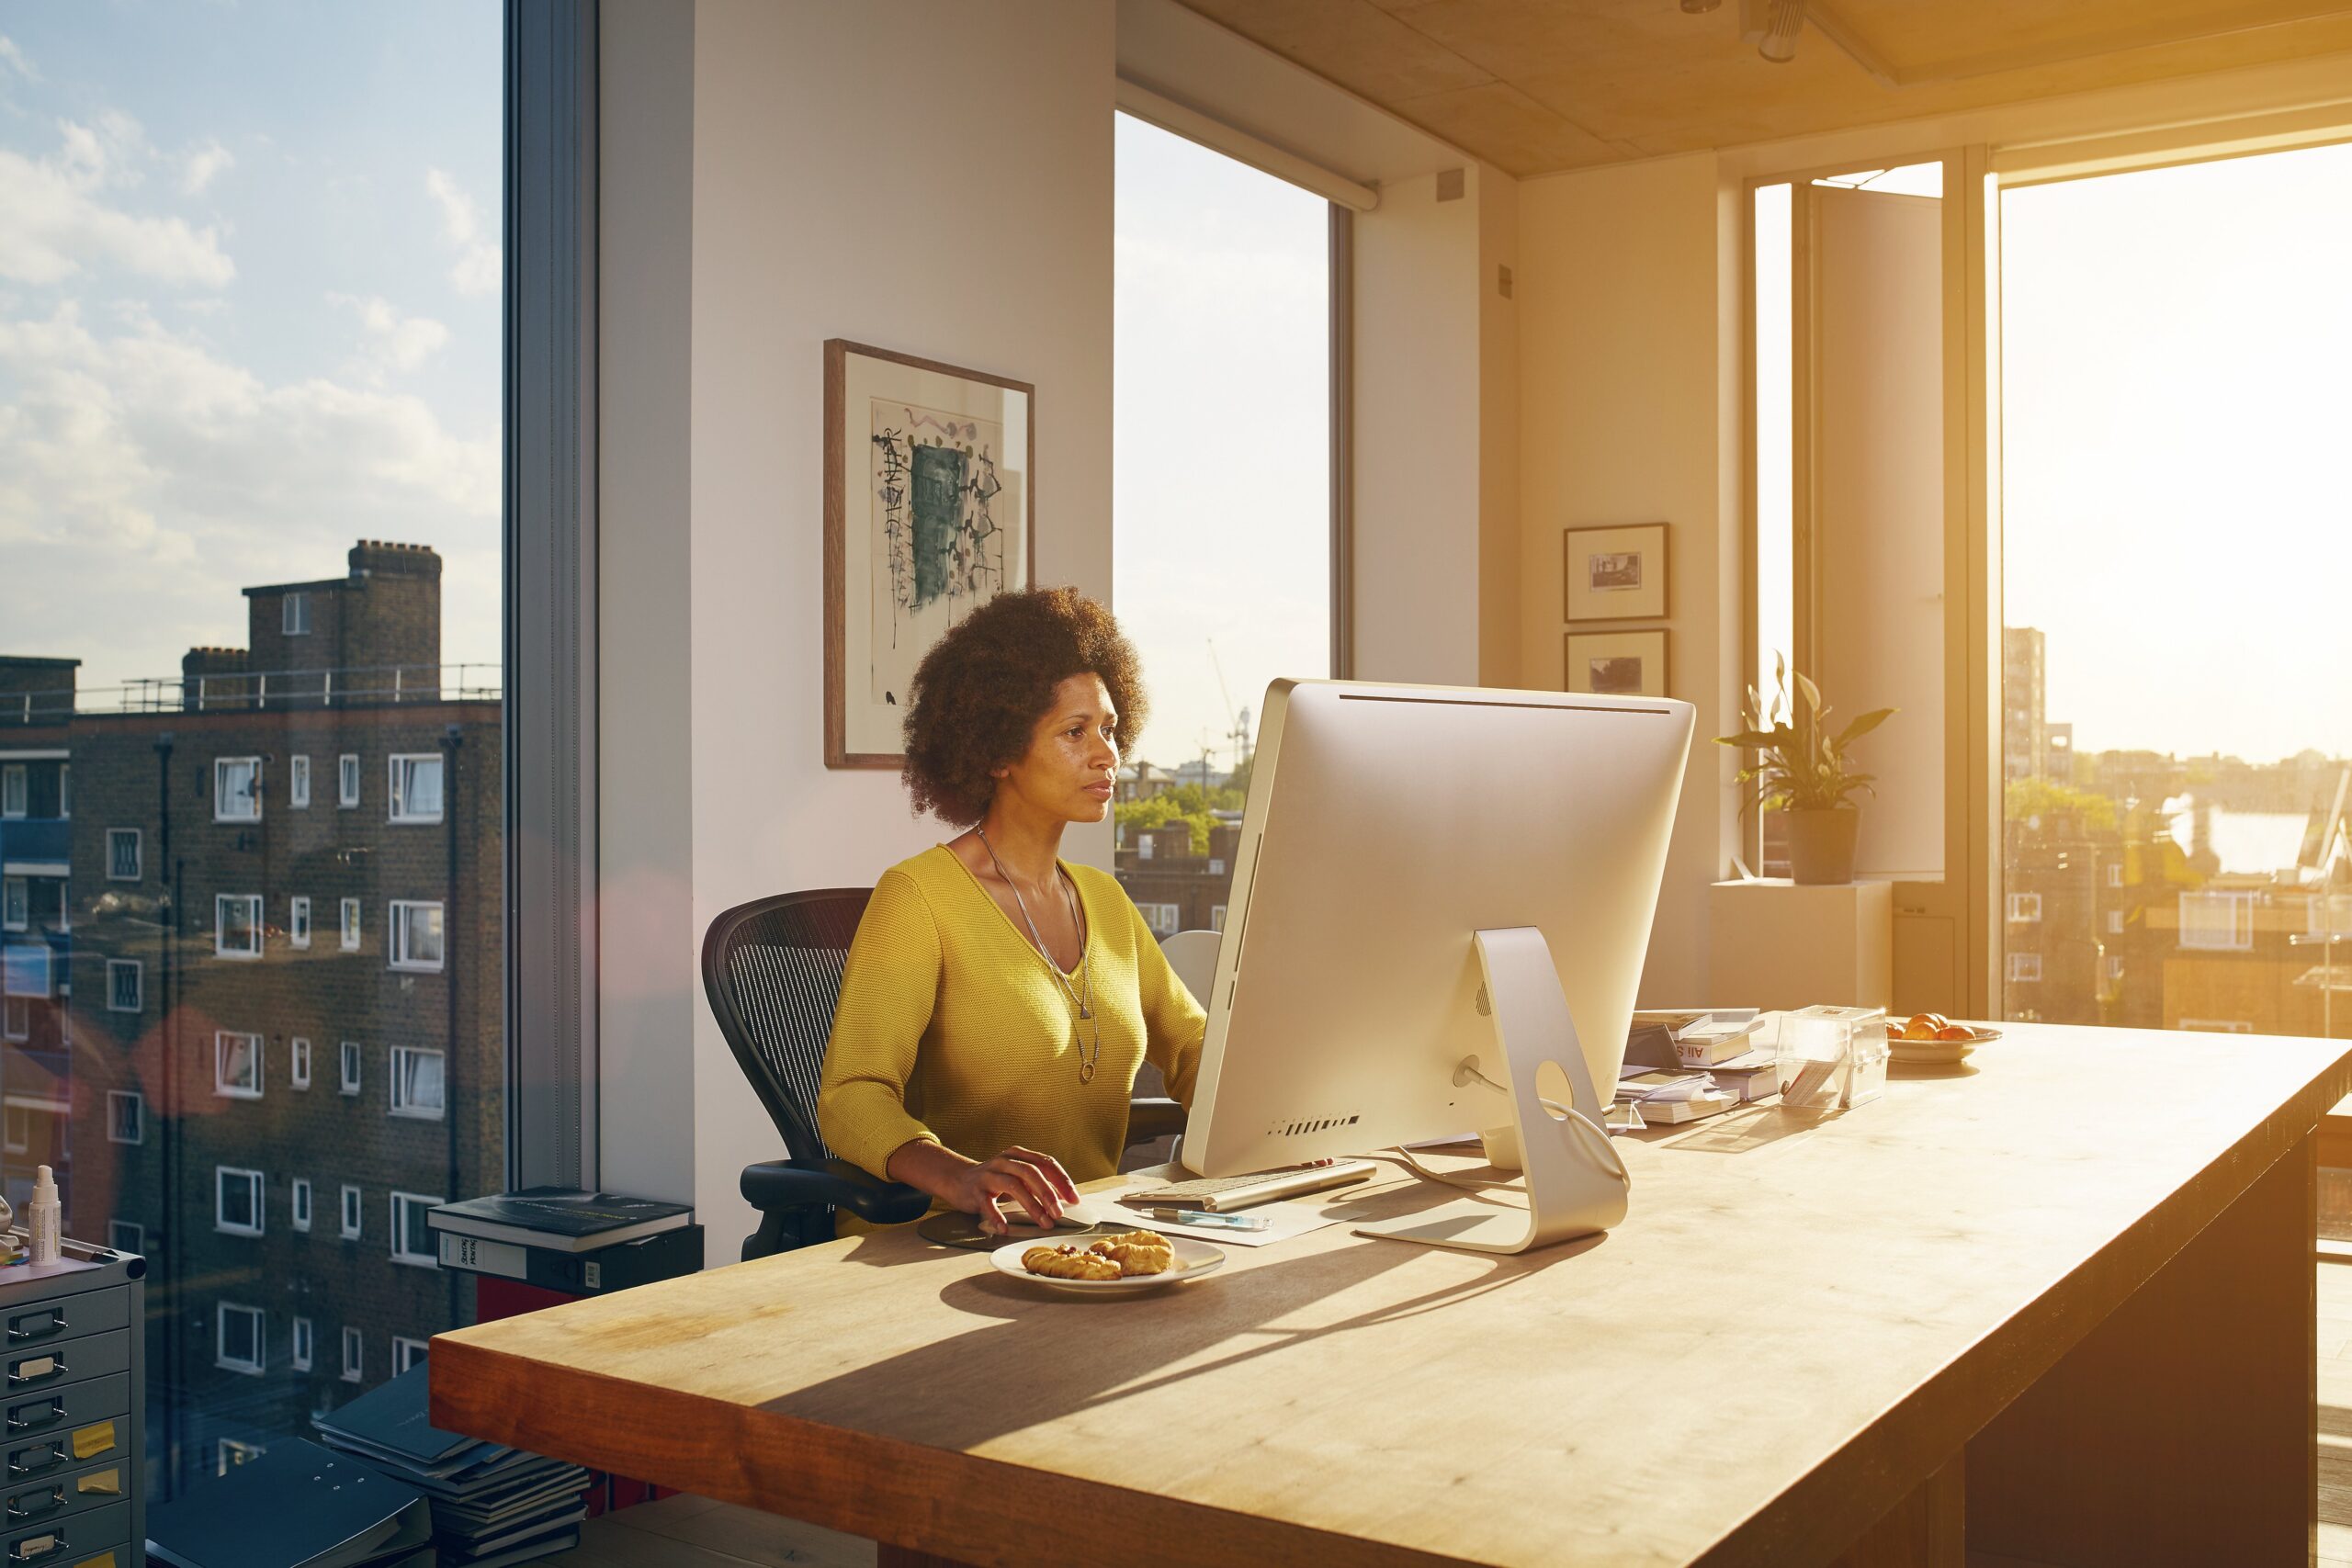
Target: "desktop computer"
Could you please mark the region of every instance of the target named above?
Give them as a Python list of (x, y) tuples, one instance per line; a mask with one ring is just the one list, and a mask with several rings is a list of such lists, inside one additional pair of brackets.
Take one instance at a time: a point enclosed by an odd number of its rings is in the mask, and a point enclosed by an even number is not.
[(1690, 704), (1662, 699), (1284, 679), (1267, 691), (1225, 929), (1208, 996), (1206, 1034), (1180, 1161), (1201, 1177), (1226, 1176), (1481, 1130), (1513, 1130), (1526, 1177), (1526, 1206), (1467, 1196), (1368, 1234), (1480, 1251), (1513, 1252), (1610, 1227), (1624, 1215), (1630, 1182), (1602, 1124), (1620, 1069), (1695, 720)]

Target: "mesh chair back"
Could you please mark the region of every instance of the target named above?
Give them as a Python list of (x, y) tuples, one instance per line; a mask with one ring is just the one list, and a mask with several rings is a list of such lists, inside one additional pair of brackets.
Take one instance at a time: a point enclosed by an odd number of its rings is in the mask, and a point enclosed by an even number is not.
[(831, 1157), (816, 1127), (815, 1109), (824, 1056), (839, 997), (846, 953), (872, 892), (866, 888), (813, 890), (775, 896), (729, 908), (713, 921), (704, 942), (702, 963), (707, 996), (738, 1064), (759, 1095), (795, 1161)]

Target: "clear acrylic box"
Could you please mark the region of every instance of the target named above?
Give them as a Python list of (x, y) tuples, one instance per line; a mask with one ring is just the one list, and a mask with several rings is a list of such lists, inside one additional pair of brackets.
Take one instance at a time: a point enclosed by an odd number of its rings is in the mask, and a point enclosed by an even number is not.
[(1775, 1046), (1783, 1109), (1793, 1111), (1817, 1113), (1856, 1106), (1877, 1097), (1884, 1089), (1889, 1055), (1886, 1010), (1818, 1005), (1779, 1015)]

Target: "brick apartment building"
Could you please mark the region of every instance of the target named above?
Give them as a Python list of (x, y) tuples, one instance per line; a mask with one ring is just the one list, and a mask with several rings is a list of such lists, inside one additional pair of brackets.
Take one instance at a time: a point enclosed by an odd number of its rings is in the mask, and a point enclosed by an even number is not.
[(432, 1334), (471, 1321), (471, 1280), (436, 1268), (422, 1214), (430, 1202), (495, 1190), (503, 1183), (500, 700), (447, 679), (440, 664), (440, 557), (424, 547), (361, 542), (341, 578), (248, 589), (245, 647), (191, 649), (180, 676), (117, 694), (76, 695), (74, 660), (0, 658), (0, 864), (6, 986), (0, 1055), (6, 1196), (21, 1205), (39, 1162), (58, 1169), (68, 1234), (142, 1252), (150, 1259), (149, 1426), (154, 1486), (164, 1496), (401, 1370)]

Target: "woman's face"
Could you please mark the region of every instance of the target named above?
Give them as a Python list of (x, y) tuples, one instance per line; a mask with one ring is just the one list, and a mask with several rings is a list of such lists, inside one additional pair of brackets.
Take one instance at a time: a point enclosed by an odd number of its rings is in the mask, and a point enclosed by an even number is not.
[(1118, 717), (1103, 681), (1090, 671), (1063, 679), (1057, 686), (1052, 706), (1033, 731), (1028, 751), (1015, 763), (997, 771), (1000, 798), (1009, 795), (1037, 814), (1067, 822), (1100, 822), (1110, 815), (1119, 756), (1114, 737)]

